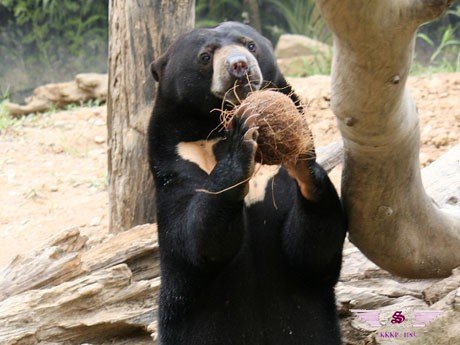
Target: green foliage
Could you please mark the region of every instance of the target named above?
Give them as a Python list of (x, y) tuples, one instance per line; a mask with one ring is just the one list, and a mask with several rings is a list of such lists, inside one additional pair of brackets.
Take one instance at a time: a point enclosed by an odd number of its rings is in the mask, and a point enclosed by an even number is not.
[[(456, 4), (441, 18), (422, 27), (418, 36), (416, 51), (416, 59), (411, 72), (418, 74), (426, 72), (449, 72), (460, 71), (460, 4)], [(314, 0), (257, 0), (262, 24), (262, 33), (271, 39), (274, 44), (280, 34), (287, 33), (303, 34), (320, 41), (331, 43), (331, 35), (320, 16)], [(245, 0), (197, 0), (196, 4), (197, 14), (197, 27), (211, 26), (225, 20), (237, 20), (241, 21), (251, 17), (250, 8)], [(328, 73), (330, 69), (330, 60), (319, 57), (317, 62), (305, 63), (305, 68), (308, 69), (308, 74), (315, 73)]]
[[(330, 35), (325, 25), (313, 0), (258, 0), (257, 2), (260, 14), (260, 19), (262, 23), (262, 33), (275, 42), (281, 33), (294, 33), (306, 35), (312, 38), (324, 41), (330, 41)], [(196, 26), (200, 27), (216, 25), (218, 23), (226, 20), (249, 21), (255, 14), (251, 12), (251, 6), (248, 5), (248, 1), (240, 0), (197, 0), (196, 5), (196, 13), (197, 21)]]
[(460, 5), (455, 5), (441, 18), (433, 22), (422, 27), (417, 36), (416, 60), (411, 73), (416, 74), (442, 72), (460, 72)]
[[(14, 25), (14, 34), (10, 38), (38, 51), (43, 62), (49, 63), (54, 54), (53, 49), (58, 49), (64, 46), (69, 54), (76, 56), (99, 44), (105, 46), (107, 38), (107, 1), (101, 1), (87, 0), (78, 2), (70, 0), (0, 0), (0, 5), (12, 14), (9, 23), (10, 28)], [(0, 24), (2, 33), (9, 28)]]
[(33, 114), (26, 116), (18, 117), (14, 117), (10, 115), (6, 107), (6, 103), (10, 100), (4, 99), (0, 101), (0, 135), (6, 131), (10, 130), (10, 129), (14, 130), (26, 125), (30, 125), (35, 123), (39, 118), (37, 114)]
[[(67, 0), (0, 0), (0, 54), (3, 64), (0, 68), (0, 88), (11, 87), (13, 91), (26, 88), (27, 83), (29, 88), (41, 83), (62, 80), (73, 77), (78, 72), (90, 70), (105, 71), (107, 48), (108, 0), (83, 0), (79, 1)], [(21, 83), (25, 86), (17, 86)]]
[(456, 31), (450, 24), (444, 32), (442, 36), (441, 40), (437, 46), (431, 38), (427, 35), (423, 33), (418, 33), (418, 38), (422, 39), (425, 43), (432, 47), (433, 47), (434, 51), (430, 57), (429, 61), (432, 65), (437, 66), (441, 66), (444, 71), (449, 72), (453, 72), (460, 71), (460, 39), (457, 39), (455, 35)]
[(279, 12), (284, 23), (282, 31), (296, 34), (300, 34), (325, 42), (329, 42), (331, 36), (322, 18), (314, 0), (267, 0), (267, 2), (275, 8)]
[(5, 100), (1, 100), (0, 103), (0, 134), (6, 129), (14, 125), (14, 120), (9, 114), (5, 106), (5, 105), (7, 101)]
[(216, 25), (220, 22), (228, 20), (242, 21), (242, 14), (244, 11), (244, 5), (242, 0), (224, 0), (220, 1), (216, 0), (196, 0), (196, 17), (199, 19), (195, 22), (197, 27), (207, 27)]

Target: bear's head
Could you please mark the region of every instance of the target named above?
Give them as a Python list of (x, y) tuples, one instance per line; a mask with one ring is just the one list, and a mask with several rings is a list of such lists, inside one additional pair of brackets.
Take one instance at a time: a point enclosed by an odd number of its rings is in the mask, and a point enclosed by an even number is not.
[(151, 64), (151, 71), (155, 80), (159, 82), (159, 96), (173, 102), (197, 108), (203, 111), (210, 111), (221, 105), (223, 101), (233, 104), (246, 97), (248, 93), (270, 85), (274, 87), (285, 88), (287, 83), (278, 69), (270, 41), (263, 36), (250, 26), (235, 22), (225, 22), (213, 28), (196, 29), (179, 37), (169, 48), (166, 52)]

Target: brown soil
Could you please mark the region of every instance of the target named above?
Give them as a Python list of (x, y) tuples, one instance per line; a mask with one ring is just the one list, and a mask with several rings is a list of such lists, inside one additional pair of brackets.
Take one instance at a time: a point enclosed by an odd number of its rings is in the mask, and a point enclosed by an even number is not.
[[(108, 212), (108, 202), (106, 186), (106, 107), (83, 108), (46, 115), (38, 115), (35, 120), (24, 121), (23, 125), (0, 132), (0, 247), (0, 267), (6, 265), (16, 254), (24, 254), (41, 246), (53, 235), (71, 227), (77, 227), (95, 241), (107, 234)], [(439, 75), (423, 78), (412, 78), (409, 83), (420, 113), (422, 138), (421, 165), (426, 166), (460, 141), (460, 73)], [(309, 100), (308, 114), (310, 126), (314, 135), (316, 147), (325, 145), (340, 138), (335, 124), (335, 120), (329, 108), (329, 78), (313, 77), (308, 79), (291, 80), (300, 95), (305, 95)], [(332, 173), (333, 180), (338, 184), (341, 169), (335, 169)]]
[(39, 115), (35, 119), (28, 119), (18, 128), (10, 128), (0, 134), (0, 204), (0, 266), (7, 264), (16, 254), (24, 254), (46, 243), (54, 234), (71, 227), (78, 227), (92, 238), (103, 236), (107, 231), (107, 215), (108, 201), (106, 189), (106, 107), (84, 108), (47, 115)]
[[(427, 77), (414, 77), (409, 79), (408, 86), (417, 106), (420, 120), (421, 142), (420, 163), (422, 168), (427, 166), (451, 148), (460, 142), (460, 73), (451, 73), (449, 74), (437, 74)], [(336, 125), (336, 120), (329, 106), (330, 94), (330, 78), (325, 76), (314, 76), (309, 78), (289, 78), (291, 83), (307, 105), (306, 110), (310, 127), (312, 131), (316, 147), (323, 146), (340, 139), (340, 135)], [(340, 189), (341, 167), (337, 167), (329, 175), (339, 191)]]

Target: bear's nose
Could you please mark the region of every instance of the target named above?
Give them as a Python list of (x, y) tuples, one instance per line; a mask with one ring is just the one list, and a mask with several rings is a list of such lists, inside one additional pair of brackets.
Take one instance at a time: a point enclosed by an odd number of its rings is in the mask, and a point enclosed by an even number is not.
[(231, 56), (227, 58), (227, 64), (229, 69), (229, 73), (233, 76), (237, 78), (242, 78), (246, 76), (248, 72), (249, 67), (248, 65), (248, 61), (246, 57), (242, 55), (239, 55), (235, 56)]

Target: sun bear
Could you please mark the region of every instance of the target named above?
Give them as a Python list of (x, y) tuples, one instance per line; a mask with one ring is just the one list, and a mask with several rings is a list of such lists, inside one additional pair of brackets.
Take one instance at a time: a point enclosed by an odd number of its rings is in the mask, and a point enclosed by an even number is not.
[(156, 186), (157, 217), (162, 279), (158, 312), (159, 344), (164, 345), (308, 345), (335, 345), (341, 343), (335, 304), (334, 287), (339, 277), (346, 223), (339, 198), (325, 171), (313, 159), (280, 166), (255, 165), (254, 157), (257, 146), (257, 129), (248, 125), (245, 116), (234, 120), (229, 129), (222, 127), (219, 109), (228, 109), (254, 90), (272, 88), (289, 95), (297, 105), (299, 100), (277, 67), (271, 42), (249, 26), (234, 22), (225, 22), (213, 28), (196, 29), (178, 38), (163, 55), (152, 63), (151, 71), (159, 86), (148, 132), (149, 160)]

